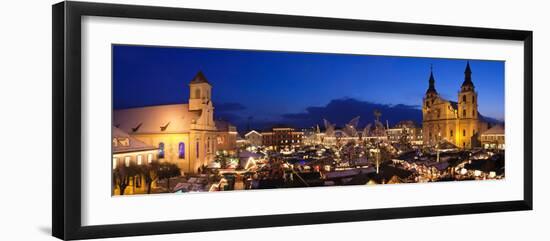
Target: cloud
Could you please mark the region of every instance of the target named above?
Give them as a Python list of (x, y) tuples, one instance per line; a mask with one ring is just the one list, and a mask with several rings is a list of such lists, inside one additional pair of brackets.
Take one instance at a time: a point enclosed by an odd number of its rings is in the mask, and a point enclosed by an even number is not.
[(304, 113), (288, 113), (282, 115), (283, 119), (290, 125), (297, 127), (306, 127), (313, 126), (317, 124), (322, 124), (323, 118), (342, 127), (354, 117), (360, 116), (360, 127), (364, 126), (374, 120), (374, 110), (379, 110), (382, 114), (381, 119), (384, 123), (387, 119), (391, 126), (402, 120), (412, 120), (420, 125), (422, 118), (422, 113), (420, 107), (415, 105), (409, 105), (401, 104), (393, 105), (379, 104), (366, 101), (362, 101), (351, 98), (333, 99), (325, 106), (315, 106), (307, 107)]

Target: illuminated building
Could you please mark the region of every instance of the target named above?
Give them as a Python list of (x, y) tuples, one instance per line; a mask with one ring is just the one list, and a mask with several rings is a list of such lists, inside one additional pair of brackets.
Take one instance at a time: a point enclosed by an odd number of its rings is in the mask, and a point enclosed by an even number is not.
[(302, 144), (303, 132), (297, 131), (293, 128), (287, 127), (276, 127), (271, 129), (271, 131), (261, 133), (262, 137), (262, 144), (267, 147), (273, 149), (278, 150), (300, 146)]
[(481, 143), (483, 148), (488, 149), (497, 149), (504, 150), (505, 146), (505, 142), (504, 127), (501, 125), (496, 125), (481, 133)]
[(468, 61), (464, 74), (464, 80), (458, 94), (458, 102), (447, 100), (440, 96), (435, 88), (435, 79), (432, 70), (429, 79), (429, 87), (423, 99), (423, 105), (422, 109), (423, 115), (423, 139), (424, 145), (435, 145), (444, 140), (449, 142), (460, 148), (471, 148), (479, 145), (479, 134), (486, 129), (487, 124), (482, 121), (478, 109), (478, 96), (471, 78), (472, 72)]
[[(218, 147), (218, 139), (219, 133), (213, 118), (214, 108), (211, 98), (212, 87), (201, 71), (191, 81), (189, 85), (190, 96), (188, 104), (172, 104), (113, 110), (113, 121), (114, 125), (138, 140), (148, 145), (156, 147), (158, 151), (157, 158), (162, 161), (167, 161), (177, 164), (184, 173), (196, 173), (201, 165), (207, 165), (214, 160), (216, 151)], [(221, 134), (224, 148), (229, 146), (229, 136), (232, 131), (223, 130)]]
[(262, 145), (262, 134), (254, 130), (252, 130), (245, 134), (245, 139), (249, 145), (258, 147)]
[(404, 142), (409, 143), (415, 145), (422, 145), (423, 141), (422, 128), (417, 127), (414, 122), (409, 120), (410, 121), (401, 121), (392, 128), (387, 129), (386, 132), (388, 136), (388, 140), (393, 143), (398, 142)]
[(216, 138), (217, 144), (217, 150), (224, 151), (228, 151), (226, 152), (232, 153), (236, 150), (237, 146), (237, 130), (235, 126), (226, 121), (218, 120), (216, 120), (215, 123), (217, 130), (217, 140)]
[[(155, 147), (147, 144), (135, 138), (118, 128), (112, 126), (112, 169), (114, 170), (118, 167), (126, 166), (124, 167), (146, 165), (157, 159), (158, 153), (158, 149)], [(130, 177), (129, 185), (125, 190), (125, 194), (132, 194), (137, 192), (144, 193), (146, 192), (146, 187), (143, 183), (143, 177), (138, 176)], [(117, 186), (112, 183), (113, 187), (113, 194), (119, 194), (119, 192), (115, 190)]]

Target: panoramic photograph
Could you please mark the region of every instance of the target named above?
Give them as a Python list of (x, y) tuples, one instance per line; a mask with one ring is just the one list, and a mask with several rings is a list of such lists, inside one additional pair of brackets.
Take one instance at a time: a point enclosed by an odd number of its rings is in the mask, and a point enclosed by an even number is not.
[(112, 196), (202, 192), (243, 191), (258, 189), (271, 189), (419, 183), (496, 180), (505, 179), (505, 149), (504, 62), (491, 60), (362, 55), (346, 54), (151, 46), (112, 45), (112, 173), (111, 192)]

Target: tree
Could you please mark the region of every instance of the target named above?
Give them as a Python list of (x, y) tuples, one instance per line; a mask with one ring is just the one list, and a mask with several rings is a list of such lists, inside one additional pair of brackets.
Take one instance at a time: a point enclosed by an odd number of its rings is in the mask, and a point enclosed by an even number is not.
[(113, 170), (113, 179), (114, 183), (118, 186), (120, 195), (124, 195), (124, 192), (126, 188), (130, 183), (130, 179), (139, 174), (139, 169), (136, 165), (132, 164), (127, 165), (129, 166), (124, 165), (120, 165)]
[(180, 176), (180, 169), (176, 164), (167, 162), (163, 162), (159, 164), (159, 165), (157, 173), (157, 178), (161, 180), (163, 179), (167, 179), (167, 189), (169, 193), (170, 191), (170, 178)]
[(152, 183), (158, 179), (158, 171), (160, 166), (158, 161), (155, 160), (150, 163), (146, 165), (141, 166), (141, 168), (140, 173), (144, 176), (145, 182), (147, 186), (147, 194), (151, 194), (151, 189)]

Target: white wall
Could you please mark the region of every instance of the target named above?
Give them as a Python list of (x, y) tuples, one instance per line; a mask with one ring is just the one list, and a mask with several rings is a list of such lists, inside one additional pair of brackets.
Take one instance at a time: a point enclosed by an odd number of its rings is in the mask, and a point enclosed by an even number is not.
[[(509, 4), (502, 1), (429, 1), (425, 0), (375, 1), (370, 2), (345, 0), (320, 2), (315, 0), (290, 1), (274, 0), (231, 0), (207, 1), (203, 0), (121, 1), (115, 2), (150, 4), (157, 2), (195, 8), (324, 16), (346, 18), (412, 22), (499, 28), (526, 29), (534, 31), (534, 98), (535, 102), (534, 165), (534, 211), (394, 220), (260, 229), (156, 236), (154, 240), (234, 240), (238, 239), (291, 240), (302, 238), (319, 240), (352, 239), (430, 240), (443, 239), (447, 240), (522, 239), (548, 237), (547, 229), (550, 216), (550, 196), (546, 175), (550, 168), (550, 163), (544, 153), (545, 137), (550, 135), (546, 120), (550, 117), (546, 105), (550, 100), (550, 95), (544, 92), (550, 91), (550, 72), (547, 72), (550, 37), (550, 28), (545, 1), (515, 1)], [(10, 1), (2, 4), (0, 11), (0, 114), (0, 140), (2, 193), (0, 197), (0, 240), (52, 240), (48, 233), (51, 229), (51, 84), (51, 5), (54, 1), (34, 0), (30, 1)], [(151, 240), (151, 237), (127, 238), (127, 240)]]

